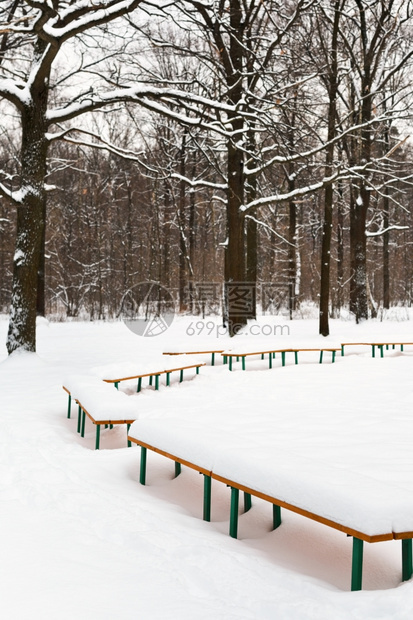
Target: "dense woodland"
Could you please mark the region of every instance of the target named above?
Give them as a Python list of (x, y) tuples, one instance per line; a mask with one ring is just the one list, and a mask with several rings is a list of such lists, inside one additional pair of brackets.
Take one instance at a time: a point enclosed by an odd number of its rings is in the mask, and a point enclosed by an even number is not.
[(33, 350), (33, 335), (24, 330), (38, 312), (57, 316), (103, 318), (120, 316), (124, 297), (141, 281), (153, 280), (170, 289), (181, 312), (220, 313), (238, 325), (255, 315), (255, 309), (243, 316), (228, 303), (227, 287), (233, 283), (253, 286), (259, 312), (295, 311), (308, 299), (320, 305), (320, 333), (328, 335), (328, 316), (338, 316), (343, 307), (361, 321), (394, 304), (410, 306), (413, 298), (412, 152), (409, 140), (412, 121), (412, 2), (375, 0), (301, 0), (288, 2), (241, 0), (155, 2), (104, 0), (99, 4), (87, 2), (0, 1), (0, 181), (0, 311), (7, 312), (12, 304), (9, 352), (20, 346)]
[[(224, 208), (211, 191), (192, 191), (186, 188), (183, 209), (179, 201), (179, 184), (167, 178), (152, 179), (135, 164), (97, 150), (66, 147), (58, 158), (70, 164), (54, 174), (53, 182), (58, 188), (49, 195), (46, 249), (46, 313), (61, 317), (113, 318), (120, 314), (123, 294), (137, 283), (147, 280), (157, 281), (173, 292), (177, 308), (184, 312), (221, 312), (224, 252), (226, 233)], [(295, 281), (293, 299), (289, 299), (289, 247), (288, 242), (290, 215), (288, 203), (281, 203), (256, 214), (258, 221), (258, 304), (266, 313), (299, 308), (300, 302), (310, 300), (317, 303), (319, 298), (323, 208), (321, 192), (300, 200), (296, 207)], [(367, 240), (370, 312), (396, 304), (411, 306), (413, 299), (413, 218), (408, 191), (403, 198), (405, 209), (392, 205), (388, 219), (405, 228), (380, 235), (369, 236)], [(344, 187), (335, 192), (332, 249), (331, 316), (338, 316), (341, 308), (348, 308), (350, 272), (349, 249), (349, 204)], [(0, 204), (2, 242), (0, 252), (1, 310), (7, 312), (10, 301), (15, 232), (15, 208), (3, 200)], [(375, 195), (368, 230), (373, 233), (383, 229), (383, 199)], [(178, 156), (171, 157), (171, 163), (178, 166)]]

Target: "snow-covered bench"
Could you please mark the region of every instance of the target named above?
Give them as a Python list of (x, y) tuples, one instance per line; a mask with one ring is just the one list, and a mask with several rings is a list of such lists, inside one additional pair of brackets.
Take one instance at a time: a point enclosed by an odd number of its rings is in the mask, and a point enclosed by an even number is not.
[(189, 364), (184, 360), (180, 360), (168, 366), (163, 358), (162, 360), (143, 363), (142, 362), (136, 363), (111, 364), (93, 370), (94, 374), (107, 383), (112, 383), (117, 389), (120, 382), (131, 380), (137, 380), (137, 392), (140, 392), (142, 388), (142, 380), (148, 377), (150, 385), (155, 384), (155, 390), (159, 390), (159, 383), (161, 375), (165, 375), (165, 382), (168, 387), (170, 384), (170, 377), (173, 372), (180, 372), (180, 377), (179, 379), (182, 383), (184, 376), (184, 371), (192, 369), (198, 374), (201, 367), (206, 365), (205, 362), (199, 361)]
[[(68, 395), (68, 418), (71, 418), (71, 411), (72, 399), (78, 404), (78, 415), (77, 430), (84, 438), (86, 415), (96, 427), (95, 449), (99, 449), (100, 439), (100, 429), (102, 425), (112, 428), (113, 425), (126, 424), (128, 432), (131, 424), (138, 418), (138, 412), (136, 400), (117, 390), (113, 390), (113, 387), (94, 377), (74, 376), (65, 379), (63, 388)], [(131, 444), (128, 439), (128, 447)]]
[(403, 352), (404, 350), (404, 346), (412, 346), (413, 342), (407, 341), (402, 341), (397, 337), (395, 338), (386, 338), (379, 340), (371, 340), (367, 342), (347, 342), (341, 343), (341, 355), (344, 356), (345, 347), (350, 346), (371, 346), (372, 357), (375, 357), (376, 346), (380, 352), (380, 357), (384, 357), (384, 348), (389, 349), (390, 346), (394, 350), (396, 346), (400, 346), (400, 351)]
[(245, 493), (245, 507), (249, 509), (251, 496), (256, 496), (273, 504), (273, 524), (275, 530), (281, 523), (281, 507), (333, 528), (353, 537), (353, 551), (351, 585), (352, 590), (362, 589), (363, 544), (398, 539), (402, 540), (402, 581), (412, 578), (413, 497), (406, 489), (366, 475), (362, 475), (348, 467), (338, 467), (320, 457), (308, 458), (295, 453), (287, 447), (274, 449), (273, 440), (264, 431), (259, 439), (249, 433), (228, 433), (198, 420), (191, 422), (189, 418), (163, 416), (162, 419), (137, 420), (130, 428), (128, 440), (141, 446), (140, 479), (141, 485), (146, 483), (147, 450), (152, 450), (175, 461), (175, 473), (179, 474), (182, 463), (204, 475), (204, 519), (210, 521), (211, 499), (211, 480), (217, 480), (231, 487), (230, 535), (236, 539), (238, 530), (239, 490)]
[(337, 346), (314, 347), (296, 346), (282, 348), (281, 347), (273, 348), (267, 348), (259, 350), (255, 349), (250, 351), (242, 348), (228, 350), (221, 353), (224, 363), (228, 363), (229, 370), (232, 370), (234, 357), (238, 362), (241, 358), (242, 365), (242, 369), (246, 370), (246, 358), (250, 356), (260, 356), (263, 361), (266, 355), (268, 355), (269, 368), (272, 368), (274, 358), (276, 353), (281, 354), (281, 358), (282, 366), (285, 366), (286, 356), (287, 353), (294, 353), (295, 359), (295, 364), (298, 364), (298, 352), (316, 352), (320, 353), (319, 360), (320, 365), (323, 361), (323, 356), (324, 352), (330, 352), (332, 357), (332, 362), (334, 363), (336, 353), (342, 349)]
[(224, 349), (205, 349), (199, 350), (193, 351), (195, 350), (187, 351), (189, 350), (183, 351), (182, 349), (175, 351), (164, 352), (163, 355), (174, 356), (178, 356), (183, 355), (187, 356), (196, 355), (211, 355), (211, 365), (214, 366), (215, 364), (216, 355), (223, 353)]

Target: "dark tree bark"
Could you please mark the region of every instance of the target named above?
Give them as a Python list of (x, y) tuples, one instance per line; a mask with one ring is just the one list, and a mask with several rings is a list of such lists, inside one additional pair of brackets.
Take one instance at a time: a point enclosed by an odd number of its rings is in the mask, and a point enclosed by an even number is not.
[(180, 312), (184, 312), (186, 309), (185, 297), (186, 277), (187, 250), (186, 235), (186, 185), (184, 179), (186, 175), (186, 133), (184, 133), (182, 138), (181, 147), (179, 155), (180, 159), (180, 170), (181, 180), (179, 184), (179, 201), (178, 205), (179, 239), (179, 306)]
[[(225, 293), (228, 316), (228, 329), (231, 336), (236, 335), (242, 327), (246, 325), (248, 315), (245, 304), (246, 284), (244, 217), (241, 208), (244, 203), (244, 153), (238, 145), (238, 140), (244, 129), (244, 122), (241, 116), (235, 113), (228, 115), (233, 136), (228, 140), (227, 149), (227, 172), (228, 180), (227, 203), (227, 219), (228, 243), (225, 255)], [(236, 106), (241, 102), (244, 93), (242, 76), (244, 51), (243, 44), (242, 6), (240, 0), (233, 0), (230, 5), (230, 24), (231, 36), (229, 48), (229, 57), (227, 61), (227, 79), (230, 95), (230, 103)]]
[[(13, 268), (13, 283), (11, 309), (7, 341), (7, 349), (9, 354), (19, 348), (34, 352), (36, 348), (36, 312), (39, 271), (42, 267), (42, 254), (44, 238), (46, 203), (45, 180), (46, 175), (48, 142), (46, 136), (47, 128), (46, 117), (49, 89), (48, 82), (50, 73), (50, 69), (39, 73), (31, 88), (31, 99), (20, 109), (22, 134), (21, 151), (21, 203), (17, 209), (17, 220), (15, 254)], [(45, 51), (47, 45), (39, 39), (35, 51), (35, 56), (40, 58)]]
[(388, 229), (389, 225), (389, 198), (387, 194), (387, 187), (383, 202), (383, 226), (385, 230), (383, 234), (383, 302), (383, 306), (386, 310), (390, 308), (390, 253), (389, 249), (390, 233)]
[[(334, 189), (332, 183), (324, 189), (324, 217), (322, 235), (321, 264), (319, 319), (319, 333), (324, 336), (329, 336), (329, 311), (330, 289), (331, 251), (331, 246), (333, 219), (333, 209)], [(328, 51), (326, 85), (329, 100), (328, 109), (328, 119), (327, 140), (330, 144), (326, 148), (325, 171), (326, 177), (332, 176), (335, 146), (332, 142), (336, 133), (336, 102), (338, 87), (338, 57), (337, 48), (342, 0), (337, 0), (334, 9), (334, 17), (331, 38), (331, 45)]]
[[(293, 313), (296, 308), (296, 294), (295, 296), (297, 273), (296, 248), (297, 242), (297, 220), (296, 205), (294, 200), (291, 200), (288, 207), (289, 215), (288, 242), (289, 240), (288, 251), (288, 304), (290, 321), (293, 317)], [(293, 179), (289, 183), (289, 190), (293, 191), (295, 184)]]

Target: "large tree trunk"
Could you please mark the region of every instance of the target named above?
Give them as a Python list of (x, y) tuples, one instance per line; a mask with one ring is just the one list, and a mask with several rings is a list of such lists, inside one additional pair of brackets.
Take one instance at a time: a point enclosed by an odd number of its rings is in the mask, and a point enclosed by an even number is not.
[[(244, 227), (245, 219), (241, 209), (244, 203), (244, 153), (237, 143), (244, 130), (244, 122), (242, 118), (234, 113), (232, 117), (229, 115), (233, 137), (229, 138), (227, 146), (227, 168), (228, 182), (227, 205), (227, 222), (228, 242), (225, 255), (225, 303), (228, 322), (228, 329), (230, 336), (235, 336), (246, 323), (251, 313), (251, 289), (246, 282), (245, 255), (245, 232)], [(231, 90), (230, 103), (237, 106), (241, 101), (244, 93), (242, 80), (243, 60), (244, 49), (242, 43), (242, 10), (240, 1), (236, 0), (231, 5), (230, 21), (232, 34), (230, 44), (231, 72), (228, 78), (228, 85)]]
[(36, 348), (36, 316), (38, 281), (44, 235), (46, 198), (44, 184), (46, 172), (47, 144), (46, 138), (45, 113), (47, 101), (47, 85), (41, 92), (33, 94), (32, 105), (26, 105), (21, 112), (22, 132), (21, 165), (22, 189), (22, 201), (17, 210), (17, 229), (13, 271), (13, 282), (11, 308), (7, 342), (7, 349), (9, 354), (18, 349), (35, 352)]
[(228, 322), (228, 328), (230, 336), (236, 335), (247, 322), (247, 319), (251, 312), (250, 303), (251, 290), (246, 282), (245, 263), (245, 248), (244, 217), (240, 210), (243, 203), (244, 184), (243, 173), (243, 156), (241, 151), (231, 143), (228, 149), (228, 179), (227, 220), (228, 242), (225, 254), (225, 297)]

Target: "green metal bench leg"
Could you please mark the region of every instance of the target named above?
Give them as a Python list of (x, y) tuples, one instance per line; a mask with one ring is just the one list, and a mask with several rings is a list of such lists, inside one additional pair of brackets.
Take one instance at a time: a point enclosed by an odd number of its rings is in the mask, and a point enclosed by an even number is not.
[(182, 369), (180, 372), (180, 382), (183, 382), (184, 371)]
[(246, 360), (245, 356), (242, 356), (242, 370), (245, 370), (246, 368), (245, 360)]
[(232, 371), (232, 356), (228, 356), (229, 360), (229, 370)]
[(117, 390), (119, 387), (119, 382), (115, 382), (114, 385)]
[(175, 462), (175, 477), (178, 477), (181, 473), (181, 463), (177, 462)]
[(375, 345), (372, 345), (372, 356), (374, 359), (375, 355)]
[(252, 501), (251, 494), (244, 492), (244, 512), (247, 512), (251, 509), (252, 505)]
[(237, 538), (238, 528), (238, 520), (239, 498), (239, 489), (231, 487), (231, 500), (230, 523), (230, 529), (229, 533), (232, 538)]
[(323, 358), (323, 352), (321, 349), (320, 354), (320, 358), (319, 363), (322, 364)]
[(403, 352), (404, 350), (404, 345), (401, 345), (400, 347), (400, 351)]
[(281, 510), (280, 506), (273, 504), (273, 529), (277, 529), (281, 524)]
[(407, 581), (412, 578), (413, 574), (413, 566), (412, 543), (412, 539), (402, 539), (402, 580)]
[(378, 348), (380, 348), (380, 357), (383, 358), (384, 354), (384, 346), (382, 345)]
[(362, 589), (362, 578), (363, 556), (363, 540), (354, 537), (353, 540), (352, 568), (351, 587), (351, 591), (357, 591)]
[(71, 394), (69, 394), (68, 397), (68, 405), (67, 418), (69, 418), (70, 420), (71, 414)]
[(96, 434), (95, 449), (98, 450), (99, 450), (100, 442), (100, 424), (96, 424)]
[(223, 363), (225, 366), (228, 362), (228, 356), (224, 355), (223, 358)]
[[(129, 435), (129, 431), (131, 426), (131, 424), (127, 424), (127, 436)], [(132, 444), (130, 440), (128, 438), (127, 442), (127, 446), (130, 447), (132, 446)]]
[(272, 362), (273, 356), (272, 358), (272, 353), (269, 353), (269, 368), (272, 369)]
[(81, 431), (81, 435), (82, 439), (84, 437), (85, 429), (85, 421), (86, 415), (84, 411), (82, 409), (82, 414)]
[(344, 345), (341, 345), (341, 356), (344, 356)]
[(141, 390), (142, 388), (142, 378), (140, 377), (138, 379), (137, 390), (138, 394)]
[(155, 378), (155, 390), (159, 390), (159, 375), (156, 375)]
[(261, 356), (261, 360), (264, 360), (264, 353), (262, 353)]
[(199, 374), (200, 366), (197, 366), (196, 369), (196, 374)]
[(336, 362), (335, 361), (336, 351), (332, 351), (332, 363)]
[(204, 493), (203, 516), (203, 520), (210, 522), (211, 518), (211, 486), (212, 480), (210, 476), (204, 474)]
[(295, 359), (295, 363), (297, 366), (298, 362), (298, 351), (294, 351)]
[(283, 368), (285, 365), (285, 360), (286, 354), (283, 350), (283, 352), (281, 352), (282, 364)]
[(152, 386), (153, 382), (153, 377), (154, 376), (150, 375), (149, 380), (149, 385)]
[(170, 386), (170, 375), (171, 373), (169, 372), (167, 373), (166, 374), (166, 386)]
[(146, 483), (146, 474), (147, 452), (147, 448), (146, 448), (142, 446), (141, 448), (140, 469), (140, 484), (145, 485)]
[(81, 423), (82, 411), (80, 405), (78, 405), (78, 411), (77, 428), (77, 432), (80, 433), (81, 431)]
[(211, 366), (214, 366), (215, 364), (215, 353), (212, 353), (211, 356)]

